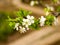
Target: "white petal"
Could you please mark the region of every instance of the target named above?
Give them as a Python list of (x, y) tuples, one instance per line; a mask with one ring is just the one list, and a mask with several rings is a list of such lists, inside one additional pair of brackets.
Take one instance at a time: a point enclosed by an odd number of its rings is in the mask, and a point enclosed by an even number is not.
[(32, 17), (31, 15), (31, 19), (34, 19), (33, 15)]
[(23, 29), (24, 30), (25, 30), (24, 26)]
[(43, 22), (47, 19), (43, 17), (45, 16), (41, 16), (40, 22)]
[(26, 22), (26, 19), (23, 19), (23, 22)]
[(30, 15), (27, 15), (27, 18), (30, 19)]
[(46, 5), (49, 10), (54, 11), (54, 8), (51, 6)]
[(17, 32), (19, 30), (17, 26), (16, 28)]
[(19, 33), (23, 33), (26, 32), (25, 28), (23, 27), (21, 27), (19, 31), (21, 32)]
[(29, 19), (26, 19), (26, 22), (29, 22)]
[(22, 25), (25, 25), (27, 23), (23, 22)]
[(54, 8), (52, 7), (50, 7), (51, 11), (54, 11)]
[(34, 20), (31, 20), (31, 23), (34, 23)]
[(29, 22), (28, 25), (31, 25), (31, 22)]
[(18, 27), (19, 23), (16, 23), (15, 26), (15, 28)]
[(25, 27), (28, 27), (28, 25), (25, 25)]
[(19, 25), (19, 23), (16, 23), (14, 29), (16, 29)]
[(43, 17), (45, 16), (41, 16), (40, 21), (40, 26), (44, 26), (44, 25), (46, 18)]
[(33, 6), (34, 5), (34, 1), (31, 1), (30, 5)]

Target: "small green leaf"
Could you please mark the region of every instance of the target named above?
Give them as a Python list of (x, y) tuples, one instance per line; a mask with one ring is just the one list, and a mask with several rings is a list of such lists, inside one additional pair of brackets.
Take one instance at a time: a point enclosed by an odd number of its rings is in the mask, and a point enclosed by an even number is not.
[(47, 12), (51, 11), (47, 8), (44, 8), (45, 13), (46, 12)]
[(9, 26), (11, 30), (13, 30), (15, 25), (15, 22), (9, 22)]
[(20, 10), (16, 12), (16, 15), (19, 17), (25, 17), (33, 12), (29, 11), (21, 9), (20, 9)]
[(36, 21), (29, 27), (36, 30), (38, 30), (40, 28), (39, 25), (39, 20), (35, 19), (34, 21)]
[(46, 25), (52, 25), (53, 20), (54, 22), (54, 17), (56, 16), (50, 15), (46, 16), (45, 26)]

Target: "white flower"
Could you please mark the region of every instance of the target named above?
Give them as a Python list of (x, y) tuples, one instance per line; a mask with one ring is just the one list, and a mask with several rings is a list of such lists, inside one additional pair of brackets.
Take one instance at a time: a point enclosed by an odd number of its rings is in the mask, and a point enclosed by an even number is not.
[(54, 24), (57, 25), (58, 21), (58, 19), (54, 18)]
[(51, 6), (47, 6), (48, 9), (52, 11), (54, 11), (54, 8)]
[(23, 26), (28, 27), (30, 24), (31, 26), (31, 23), (29, 19), (23, 19), (22, 25), (25, 25)]
[(30, 19), (34, 19), (34, 17), (29, 15), (27, 15), (27, 18)]
[(24, 27), (19, 26), (20, 30), (19, 28), (20, 33), (25, 33), (26, 31)]
[(28, 27), (28, 26), (32, 24), (33, 22), (34, 24), (34, 17), (33, 16), (29, 16), (28, 14), (27, 19), (23, 19), (22, 25), (24, 25), (27, 29)]
[(29, 19), (32, 25), (33, 22), (34, 24), (34, 17), (29, 15), (27, 15), (27, 19)]
[(49, 9), (48, 10), (54, 11), (54, 7), (50, 6), (46, 4), (45, 6)]
[(44, 25), (46, 18), (45, 19), (42, 15), (41, 17), (40, 20), (40, 26), (44, 26)]
[(51, 11), (54, 11), (54, 8), (52, 7), (50, 7)]
[(16, 23), (14, 29), (16, 29), (18, 32), (19, 28), (18, 30), (19, 23)]
[(36, 5), (34, 4), (39, 4), (39, 2), (37, 1), (31, 1), (30, 4), (32, 6)]
[(30, 5), (33, 6), (34, 6), (35, 2), (34, 4), (34, 1), (31, 1)]
[(34, 6), (35, 2), (33, 1), (31, 1), (30, 4), (32, 6)]
[(46, 6), (48, 10), (47, 12), (46, 10), (46, 16), (50, 13), (49, 10), (52, 11), (54, 11), (54, 7), (46, 5)]

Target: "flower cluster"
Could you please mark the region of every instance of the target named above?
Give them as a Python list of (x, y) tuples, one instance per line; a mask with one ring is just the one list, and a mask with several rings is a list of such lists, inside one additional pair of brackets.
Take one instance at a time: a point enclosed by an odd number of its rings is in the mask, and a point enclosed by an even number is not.
[(19, 23), (16, 23), (14, 29), (15, 29), (21, 33), (22, 33), (26, 32), (25, 28), (20, 26)]
[(32, 24), (34, 23), (34, 17), (29, 15), (28, 14), (27, 19), (23, 19), (23, 20), (22, 24), (26, 26), (24, 27), (27, 27)]
[[(21, 33), (23, 33), (30, 29), (29, 26), (33, 25), (36, 22), (34, 20), (35, 18), (33, 16), (28, 15), (26, 16), (26, 19), (24, 18), (22, 19), (22, 25), (19, 24), (19, 23), (16, 23), (14, 29), (15, 29)], [(37, 23), (39, 23), (38, 25), (41, 25), (39, 27), (41, 27), (44, 26), (46, 22), (49, 22), (47, 21), (47, 18), (44, 17), (44, 16), (42, 16), (39, 18), (39, 21)], [(53, 17), (53, 19), (57, 20)], [(50, 17), (48, 16), (49, 18), (48, 18), (49, 19)], [(52, 24), (52, 23), (54, 20), (51, 23)], [(51, 25), (48, 23), (49, 25)], [(51, 17), (52, 17), (52, 16)], [(46, 24), (47, 25), (47, 24)]]
[[(56, 24), (56, 17), (53, 15), (41, 16), (41, 17), (37, 19), (33, 16), (29, 15), (30, 13), (24, 10), (20, 10), (20, 12), (19, 10), (17, 15), (18, 17), (14, 19), (9, 18), (9, 22), (12, 22), (12, 25), (10, 24), (12, 27), (13, 25), (13, 21), (14, 23), (14, 28), (15, 30), (20, 32), (21, 33), (25, 33), (27, 30), (32, 29), (37, 29), (38, 27), (38, 29), (43, 26), (48, 25), (52, 25), (53, 23)], [(49, 7), (49, 9), (50, 9), (50, 8)], [(22, 12), (23, 12), (23, 13), (22, 14)]]
[(29, 26), (34, 23), (34, 17), (29, 15), (27, 15), (25, 20), (25, 18), (23, 18), (22, 22), (22, 26), (19, 25), (19, 23), (16, 23), (14, 29), (15, 29), (20, 32), (23, 33), (27, 31), (25, 30), (29, 30)]

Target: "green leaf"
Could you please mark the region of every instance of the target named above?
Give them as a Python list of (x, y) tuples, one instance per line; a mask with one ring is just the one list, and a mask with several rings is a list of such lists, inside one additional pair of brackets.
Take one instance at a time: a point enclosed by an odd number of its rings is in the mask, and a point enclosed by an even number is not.
[(11, 23), (9, 27), (9, 22), (5, 20), (9, 19), (7, 17), (9, 13), (7, 12), (0, 12), (0, 41), (6, 41), (8, 36), (11, 34), (13, 34), (11, 33), (15, 31), (13, 30), (12, 30), (10, 26), (12, 26)]
[(52, 25), (52, 24), (54, 20), (54, 17), (56, 16), (50, 15), (46, 16), (45, 26), (46, 25)]
[(38, 30), (40, 28), (39, 25), (39, 20), (35, 19), (34, 21), (36, 21), (29, 27), (36, 30)]
[(19, 17), (15, 19), (18, 20), (16, 21), (20, 23), (20, 25), (22, 25), (23, 19), (23, 17)]
[(7, 35), (8, 37), (11, 33), (12, 35), (12, 32), (14, 32), (12, 25), (9, 25), (9, 22), (5, 21), (1, 23), (3, 24), (1, 25), (0, 26), (0, 41), (6, 41), (7, 39)]
[(33, 12), (29, 11), (21, 9), (20, 9), (20, 10), (16, 12), (16, 15), (19, 17), (25, 17)]
[(9, 26), (11, 27), (15, 25), (15, 22), (9, 22)]
[(44, 8), (45, 13), (46, 12), (49, 12), (51, 10), (47, 8)]

